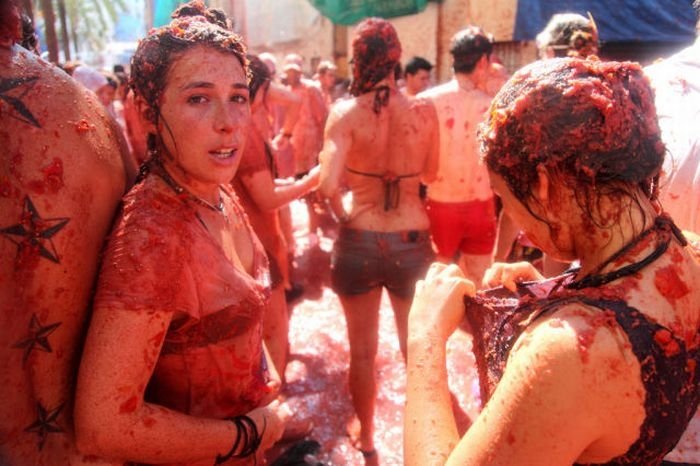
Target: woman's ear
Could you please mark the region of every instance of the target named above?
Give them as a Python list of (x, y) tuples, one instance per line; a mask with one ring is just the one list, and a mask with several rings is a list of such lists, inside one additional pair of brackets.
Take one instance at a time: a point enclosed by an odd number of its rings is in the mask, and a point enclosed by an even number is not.
[(536, 168), (538, 176), (538, 181), (535, 187), (533, 194), (543, 206), (546, 206), (550, 199), (551, 195), (551, 188), (550, 175), (548, 171), (542, 164), (538, 164), (537, 168)]
[(154, 109), (151, 108), (142, 97), (136, 95), (135, 99), (135, 103), (137, 111), (138, 116), (141, 123), (146, 132), (156, 134), (157, 132), (155, 121)]

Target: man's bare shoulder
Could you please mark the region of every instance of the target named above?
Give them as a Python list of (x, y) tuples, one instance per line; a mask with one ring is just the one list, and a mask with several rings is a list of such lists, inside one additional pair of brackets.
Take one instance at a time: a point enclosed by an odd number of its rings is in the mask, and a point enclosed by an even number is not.
[(408, 110), (408, 115), (412, 115), (424, 122), (426, 122), (431, 119), (437, 118), (437, 115), (434, 102), (429, 97), (414, 96), (416, 97), (406, 97)]
[(120, 128), (108, 114), (95, 95), (81, 86), (60, 69), (42, 60), (18, 46), (12, 48), (11, 63), (0, 72), (0, 81), (13, 97), (11, 104), (0, 110), (4, 124), (0, 134), (0, 139), (12, 149), (23, 154), (25, 162), (21, 169), (33, 171), (49, 162), (58, 163), (54, 159), (58, 158), (63, 167), (81, 166), (82, 170), (71, 170), (73, 177), (78, 176), (87, 180), (95, 179), (97, 175), (94, 170), (99, 170), (101, 181), (110, 180), (123, 188), (127, 155)]
[(458, 88), (454, 79), (446, 82), (428, 89), (418, 94), (417, 97), (422, 98), (434, 99), (435, 98), (451, 94), (457, 92)]

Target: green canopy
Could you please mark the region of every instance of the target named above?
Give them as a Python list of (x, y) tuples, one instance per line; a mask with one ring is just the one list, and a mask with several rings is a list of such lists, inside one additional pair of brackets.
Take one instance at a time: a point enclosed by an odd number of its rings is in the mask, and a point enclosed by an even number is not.
[(377, 17), (388, 18), (415, 14), (423, 11), (426, 7), (428, 0), (309, 0), (312, 5), (335, 24), (348, 25), (354, 24), (367, 17)]

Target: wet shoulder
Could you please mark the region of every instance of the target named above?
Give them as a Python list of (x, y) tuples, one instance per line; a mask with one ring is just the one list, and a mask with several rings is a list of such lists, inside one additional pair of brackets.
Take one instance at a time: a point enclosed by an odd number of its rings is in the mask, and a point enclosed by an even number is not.
[(127, 224), (137, 227), (162, 228), (166, 229), (183, 227), (190, 219), (191, 213), (184, 200), (180, 198), (166, 186), (155, 175), (151, 175), (135, 186), (123, 197), (121, 221)]
[(454, 93), (456, 93), (459, 89), (458, 85), (456, 80), (453, 79), (447, 82), (433, 87), (422, 92), (418, 94), (418, 97), (427, 98), (433, 101), (452, 98)]
[[(93, 94), (81, 86), (60, 69), (42, 60), (20, 47), (15, 47), (11, 65), (0, 71), (0, 80), (10, 99), (9, 104), (0, 109), (3, 125), (0, 135), (0, 142), (18, 153), (23, 160), (22, 169), (33, 171), (40, 170), (50, 164), (62, 168), (61, 172), (64, 176), (90, 183), (99, 183), (103, 191), (113, 187), (117, 198), (123, 194), (126, 181), (125, 174), (126, 148), (118, 127)], [(68, 166), (79, 168), (68, 172)]]

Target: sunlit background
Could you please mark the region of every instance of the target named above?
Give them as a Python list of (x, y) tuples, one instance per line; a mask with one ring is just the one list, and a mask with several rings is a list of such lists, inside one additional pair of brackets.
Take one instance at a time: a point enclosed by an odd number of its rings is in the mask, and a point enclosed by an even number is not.
[[(493, 35), (496, 42), (495, 54), (510, 72), (535, 59), (534, 37), (544, 26), (553, 13), (567, 11), (593, 15), (598, 25), (602, 42), (601, 55), (607, 58), (636, 60), (645, 64), (674, 52), (691, 43), (694, 38), (695, 18), (691, 0), (446, 0), (439, 1), (418, 0), (208, 0), (206, 4), (223, 9), (233, 20), (235, 30), (244, 36), (252, 53), (270, 52), (280, 57), (293, 51), (304, 57), (305, 71), (310, 74), (321, 60), (330, 59), (336, 63), (341, 77), (348, 77), (348, 47), (353, 25), (366, 16), (390, 17), (398, 31), (403, 47), (403, 63), (416, 54), (436, 64), (434, 79), (444, 81), (450, 77), (449, 38), (466, 24), (476, 24)], [(167, 23), (171, 13), (181, 2), (177, 0), (21, 0), (25, 10), (33, 16), (41, 41), (41, 46), (46, 58), (54, 62), (78, 60), (97, 67), (110, 68), (115, 64), (127, 65), (138, 40), (149, 28)]]

